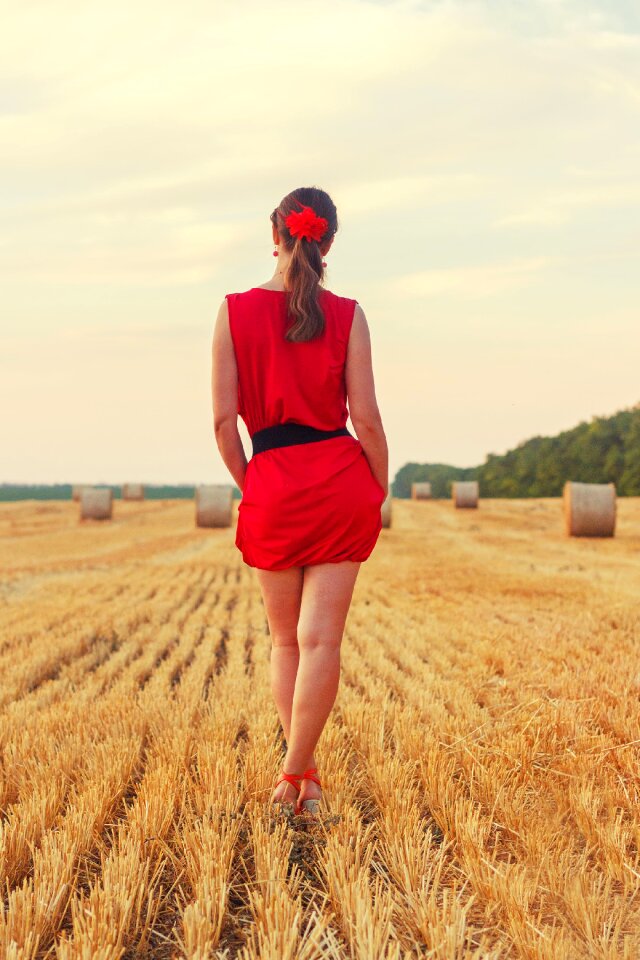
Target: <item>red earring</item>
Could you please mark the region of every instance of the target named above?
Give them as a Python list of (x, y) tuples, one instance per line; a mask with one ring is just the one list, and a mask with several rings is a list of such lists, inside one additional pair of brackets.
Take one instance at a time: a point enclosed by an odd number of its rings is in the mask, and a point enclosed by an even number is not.
[(273, 254), (274, 258), (276, 256), (278, 256), (278, 252), (277, 249), (274, 249)]
[(327, 263), (324, 259), (322, 262), (322, 267), (325, 268), (327, 267)]

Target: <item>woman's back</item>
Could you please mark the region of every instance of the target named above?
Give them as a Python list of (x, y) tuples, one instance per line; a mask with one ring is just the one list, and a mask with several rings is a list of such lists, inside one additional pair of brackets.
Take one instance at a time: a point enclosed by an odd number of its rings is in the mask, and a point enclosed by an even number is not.
[(239, 413), (246, 425), (250, 435), (274, 424), (295, 422), (309, 425), (321, 430), (334, 430), (345, 426), (348, 416), (345, 370), (348, 342), (357, 300), (339, 296), (323, 288), (319, 291), (319, 300), (326, 324), (321, 335), (311, 340), (295, 342), (287, 340), (284, 335), (288, 325), (286, 291), (256, 287), (243, 292), (227, 294), (230, 330), (234, 345), (238, 370), (238, 393)]

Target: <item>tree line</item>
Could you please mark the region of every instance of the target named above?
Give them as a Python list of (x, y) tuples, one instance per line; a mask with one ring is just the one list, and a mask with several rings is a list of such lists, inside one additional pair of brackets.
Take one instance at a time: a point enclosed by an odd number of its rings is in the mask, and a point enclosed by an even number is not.
[(640, 496), (640, 404), (608, 417), (595, 417), (553, 437), (535, 436), (502, 455), (489, 454), (484, 464), (477, 467), (461, 468), (443, 464), (406, 463), (397, 473), (392, 486), (394, 497), (410, 497), (412, 482), (429, 481), (432, 486), (432, 495), (437, 498), (450, 497), (453, 480), (478, 479), (481, 496), (498, 498), (559, 497), (566, 480), (594, 483), (615, 483), (618, 495)]
[[(16, 501), (28, 499), (41, 500), (70, 500), (72, 496), (72, 484), (19, 484), (1, 483), (0, 488), (0, 502)], [(144, 484), (144, 491), (145, 499), (193, 499), (195, 489), (194, 485), (150, 485)], [(101, 487), (111, 487), (115, 498), (122, 498), (122, 486), (100, 482), (94, 485)]]

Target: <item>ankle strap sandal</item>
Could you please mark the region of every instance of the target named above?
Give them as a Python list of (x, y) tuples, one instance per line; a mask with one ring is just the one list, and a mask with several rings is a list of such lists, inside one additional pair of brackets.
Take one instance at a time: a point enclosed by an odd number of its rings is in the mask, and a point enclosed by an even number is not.
[[(290, 783), (296, 789), (299, 795), (301, 788), (301, 781), (303, 778), (303, 774), (287, 773), (283, 770), (280, 774), (280, 776), (274, 788), (274, 790), (283, 782)], [(292, 801), (276, 800), (275, 804), (285, 805), (292, 804)]]
[[(317, 815), (320, 801), (320, 798), (310, 798), (305, 800), (304, 800), (299, 804), (300, 808), (306, 810), (314, 815)], [(322, 787), (321, 781), (317, 775), (318, 772), (316, 768), (308, 768), (302, 775), (302, 780), (310, 780), (314, 782), (319, 786)]]

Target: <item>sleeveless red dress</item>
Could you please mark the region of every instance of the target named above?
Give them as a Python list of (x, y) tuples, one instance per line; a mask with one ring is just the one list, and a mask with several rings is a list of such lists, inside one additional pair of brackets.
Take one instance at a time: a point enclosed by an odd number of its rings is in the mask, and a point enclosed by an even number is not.
[[(235, 543), (249, 566), (270, 570), (348, 560), (363, 561), (370, 556), (381, 530), (381, 507), (385, 493), (371, 471), (359, 439), (344, 435), (336, 437), (264, 450), (252, 456), (248, 464), (238, 515)], [(283, 337), (288, 324), (285, 292), (256, 287), (240, 293), (226, 294), (230, 326), (238, 372), (238, 409), (250, 435), (263, 428), (287, 422), (302, 423), (324, 431), (345, 427), (348, 416), (345, 374), (346, 352), (356, 301), (320, 288), (319, 302), (325, 318), (324, 332), (315, 340), (293, 343)]]

